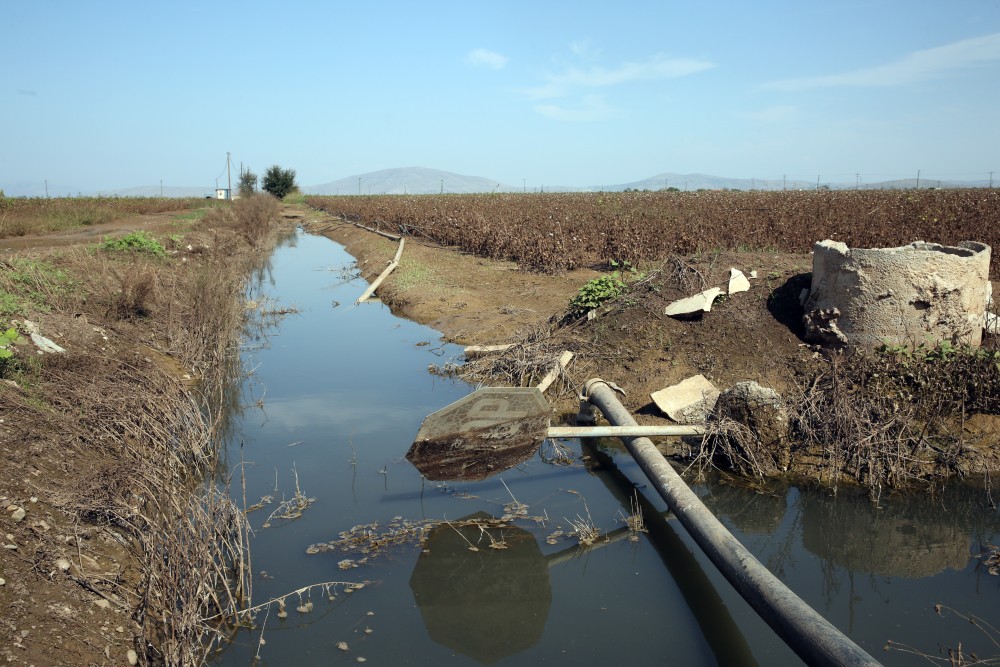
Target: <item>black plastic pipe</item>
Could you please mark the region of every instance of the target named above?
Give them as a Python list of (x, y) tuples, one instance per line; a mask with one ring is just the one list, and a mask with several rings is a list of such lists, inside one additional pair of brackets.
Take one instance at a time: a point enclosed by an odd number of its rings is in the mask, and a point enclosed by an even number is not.
[[(647, 437), (621, 437), (623, 443), (667, 505), (699, 546), (725, 577), (756, 612), (799, 657), (810, 666), (856, 666), (881, 664), (807, 604), (777, 578), (738, 541), (699, 499)], [(617, 398), (615, 390), (604, 380), (594, 379), (587, 382), (584, 397), (601, 411), (612, 425), (637, 425), (636, 421)]]

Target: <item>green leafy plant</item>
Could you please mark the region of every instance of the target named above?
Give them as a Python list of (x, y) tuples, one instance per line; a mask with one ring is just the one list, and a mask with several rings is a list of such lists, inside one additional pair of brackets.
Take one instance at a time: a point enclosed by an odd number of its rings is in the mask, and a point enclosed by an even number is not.
[(0, 332), (0, 377), (4, 377), (6, 373), (9, 360), (13, 357), (13, 351), (11, 347), (16, 344), (22, 343), (23, 339), (13, 327), (4, 332)]
[(621, 295), (627, 288), (626, 283), (616, 274), (601, 276), (593, 279), (584, 284), (570, 301), (569, 307), (572, 315), (579, 316), (588, 312)]
[(101, 243), (101, 248), (109, 252), (137, 252), (150, 254), (157, 257), (165, 257), (166, 253), (164, 247), (157, 241), (145, 232), (140, 230), (128, 234), (117, 239), (106, 239)]

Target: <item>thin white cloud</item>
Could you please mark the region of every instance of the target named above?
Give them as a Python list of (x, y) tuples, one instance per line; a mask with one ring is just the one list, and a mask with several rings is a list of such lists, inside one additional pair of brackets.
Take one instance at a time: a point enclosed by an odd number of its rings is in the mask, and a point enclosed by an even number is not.
[(554, 120), (584, 122), (594, 121), (606, 119), (615, 113), (615, 109), (606, 104), (603, 98), (598, 95), (587, 95), (582, 98), (579, 104), (572, 106), (549, 103), (536, 105), (534, 109), (537, 113)]
[(815, 88), (853, 86), (858, 87), (882, 87), (908, 84), (946, 73), (1000, 61), (1000, 33), (994, 33), (985, 36), (967, 39), (942, 46), (913, 52), (896, 61), (886, 64), (838, 74), (782, 80), (764, 84), (766, 89), (793, 91)]
[(469, 52), (466, 57), (466, 61), (474, 66), (485, 67), (495, 70), (500, 70), (506, 65), (509, 59), (501, 54), (481, 48)]
[(708, 61), (686, 58), (670, 58), (662, 54), (658, 54), (646, 60), (639, 62), (626, 62), (615, 68), (608, 68), (597, 66), (584, 69), (578, 68), (569, 68), (560, 73), (546, 76), (544, 85), (528, 89), (524, 91), (531, 99), (551, 99), (567, 95), (576, 88), (588, 88), (612, 86), (637, 81), (684, 77), (716, 66)]

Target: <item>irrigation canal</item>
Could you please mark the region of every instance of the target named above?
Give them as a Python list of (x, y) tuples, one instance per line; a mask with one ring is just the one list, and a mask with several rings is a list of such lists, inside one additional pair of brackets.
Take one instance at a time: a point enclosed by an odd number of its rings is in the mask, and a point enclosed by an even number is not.
[[(428, 373), (429, 365), (461, 360), (461, 348), (443, 343), (437, 331), (396, 317), (378, 302), (352, 305), (366, 284), (350, 274), (353, 258), (333, 241), (299, 232), (278, 248), (253, 289), (278, 307), (296, 307), (261, 339), (246, 341), (242, 406), (226, 447), (231, 471), (244, 459), (247, 504), (265, 503), (249, 515), (252, 528), (253, 601), (257, 604), (314, 584), (344, 582), (286, 597), (283, 615), (275, 604), (212, 661), (216, 665), (270, 665), (356, 664), (391, 665), (572, 665), (609, 663), (699, 665), (798, 665), (800, 661), (736, 594), (648, 488), (638, 467), (615, 441), (564, 441), (576, 463), (565, 465), (559, 452), (548, 446), (526, 464), (483, 482), (427, 482), (403, 458), (424, 416), (471, 392), (472, 387)], [(1000, 540), (1000, 516), (982, 489), (956, 487), (939, 494), (884, 499), (876, 509), (865, 496), (842, 491), (838, 496), (791, 487), (760, 493), (711, 482), (694, 489), (744, 545), (809, 604), (886, 665), (921, 664), (921, 658), (900, 649), (882, 650), (888, 640), (937, 657), (950, 646), (992, 657), (1000, 655), (998, 632), (983, 631), (958, 615), (972, 615), (1000, 627), (1000, 579), (979, 554)], [(612, 539), (584, 548), (569, 533), (588, 523)], [(632, 533), (624, 520), (640, 503), (648, 532)], [(312, 501), (299, 515), (286, 504), (298, 491)], [(491, 517), (515, 516), (511, 528), (481, 528)], [(244, 492), (237, 472), (230, 490), (242, 505)], [(422, 548), (413, 537), (422, 529), (428, 537)]]

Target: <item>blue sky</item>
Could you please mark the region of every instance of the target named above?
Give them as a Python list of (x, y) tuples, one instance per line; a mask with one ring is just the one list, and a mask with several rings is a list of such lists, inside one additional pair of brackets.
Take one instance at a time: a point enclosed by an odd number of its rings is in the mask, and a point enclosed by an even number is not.
[(86, 190), (157, 184), (212, 187), (225, 166), (226, 151), (259, 173), (272, 163), (296, 169), (300, 185), (314, 185), (378, 169), (419, 165), (515, 184), (585, 185), (623, 183), (666, 172), (833, 181), (873, 181), (904, 177), (985, 180), (992, 169), (1000, 184), (1000, 0), (793, 2), (511, 2), (123, 2), (34, 1), (0, 3), (5, 29), (0, 45), (0, 184), (47, 181)]

